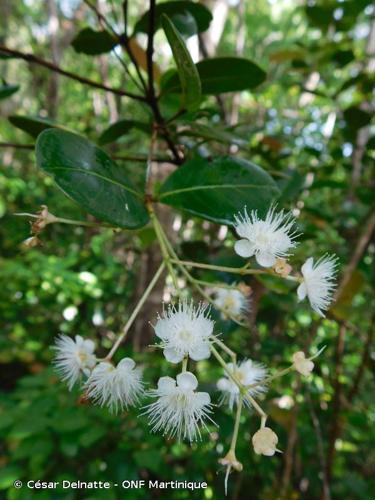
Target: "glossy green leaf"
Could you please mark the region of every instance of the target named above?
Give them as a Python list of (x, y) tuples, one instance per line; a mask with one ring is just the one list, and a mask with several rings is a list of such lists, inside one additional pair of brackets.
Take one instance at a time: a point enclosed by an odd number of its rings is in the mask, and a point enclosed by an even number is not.
[(183, 107), (190, 111), (196, 110), (199, 106), (201, 101), (201, 84), (198, 72), (185, 45), (185, 44), (177, 30), (171, 21), (167, 16), (163, 15), (162, 18), (162, 25), (172, 51), (174, 59), (177, 65), (178, 75), (182, 91), (182, 107)]
[(73, 40), (72, 45), (75, 51), (79, 53), (83, 53), (89, 55), (97, 55), (110, 52), (119, 42), (108, 32), (104, 30), (102, 31), (96, 31), (91, 28), (87, 27), (80, 31), (77, 35)]
[(5, 85), (0, 85), (0, 100), (4, 99), (10, 96), (19, 90), (20, 86), (18, 85), (11, 85), (3, 84)]
[[(188, 1), (173, 1), (157, 4), (155, 10), (155, 30), (161, 28), (161, 18), (163, 14), (167, 15), (171, 20), (181, 34), (185, 36), (191, 36), (197, 33), (207, 30), (212, 19), (212, 15), (206, 7), (200, 3)], [(147, 33), (149, 28), (149, 11), (147, 11), (135, 25), (135, 33), (140, 32)]]
[(54, 121), (46, 118), (40, 117), (32, 117), (16, 115), (12, 115), (7, 118), (11, 124), (27, 133), (34, 138), (38, 137), (39, 134), (46, 129), (51, 128), (63, 128)]
[[(253, 89), (265, 81), (267, 75), (258, 65), (247, 59), (236, 57), (218, 57), (214, 58), (205, 59), (197, 63), (196, 66), (201, 82), (202, 93), (208, 95), (214, 95), (222, 93)], [(166, 91), (181, 92), (177, 74), (174, 73), (166, 80), (163, 89)]]
[(212, 162), (202, 158), (196, 158), (185, 164), (170, 175), (160, 189), (159, 196), (160, 201), (206, 219), (225, 224), (232, 224), (236, 213), (246, 206), (249, 210), (256, 209), (263, 213), (267, 210), (272, 202), (279, 195), (279, 189), (270, 175), (258, 166), (246, 160), (229, 157), (218, 157)]
[(133, 128), (140, 130), (146, 133), (149, 133), (152, 126), (146, 123), (132, 120), (128, 120), (124, 119), (116, 122), (109, 126), (100, 136), (98, 142), (103, 145), (116, 141), (119, 138), (124, 135)]
[(123, 228), (134, 229), (144, 226), (148, 221), (148, 214), (143, 201), (143, 195), (135, 190), (122, 170), (106, 153), (84, 138), (69, 132), (56, 129), (50, 129), (43, 132), (38, 139), (36, 145), (36, 151), (37, 165), (53, 177), (58, 186), (71, 198), (83, 207), (86, 211), (104, 221)]

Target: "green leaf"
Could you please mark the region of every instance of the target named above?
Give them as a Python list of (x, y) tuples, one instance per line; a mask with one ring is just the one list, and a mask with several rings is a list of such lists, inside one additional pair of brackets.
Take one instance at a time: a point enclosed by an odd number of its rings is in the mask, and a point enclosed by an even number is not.
[(77, 35), (72, 41), (72, 45), (75, 51), (79, 53), (83, 53), (89, 55), (97, 55), (107, 53), (111, 51), (119, 42), (108, 32), (104, 30), (102, 31), (96, 31), (89, 27), (87, 27), (80, 31)]
[[(215, 58), (204, 59), (195, 65), (201, 81), (202, 93), (206, 95), (216, 95), (222, 93), (252, 89), (264, 82), (266, 78), (266, 74), (258, 65), (247, 59), (236, 57), (219, 57)], [(176, 72), (165, 81), (163, 90), (173, 92), (180, 92), (181, 90)]]
[(5, 85), (0, 85), (0, 100), (4, 99), (10, 96), (19, 90), (20, 86), (18, 85), (11, 85), (3, 84)]
[(63, 128), (55, 122), (49, 119), (40, 117), (32, 117), (16, 115), (12, 115), (7, 118), (11, 124), (27, 133), (34, 138), (37, 138), (40, 133), (46, 129), (51, 128)]
[(107, 129), (103, 131), (98, 140), (99, 144), (104, 145), (115, 141), (119, 138), (124, 135), (133, 128), (140, 130), (146, 133), (150, 133), (151, 125), (137, 121), (123, 119), (125, 120), (120, 120), (110, 125)]
[(106, 153), (84, 138), (69, 132), (56, 129), (50, 129), (43, 132), (38, 139), (36, 145), (36, 151), (37, 165), (53, 177), (58, 186), (71, 198), (83, 207), (86, 211), (102, 220), (120, 227), (131, 229), (142, 227), (148, 222), (149, 217), (143, 201), (143, 195), (135, 190), (125, 175), (123, 171)]
[(202, 158), (196, 158), (185, 164), (170, 175), (160, 189), (159, 196), (160, 201), (190, 213), (215, 222), (227, 224), (233, 224), (235, 214), (246, 206), (249, 210), (256, 209), (263, 213), (266, 212), (272, 202), (279, 193), (277, 185), (268, 173), (256, 165), (246, 160), (229, 157), (218, 157), (212, 162)]
[(181, 136), (189, 136), (202, 138), (208, 141), (216, 141), (222, 143), (245, 145), (247, 144), (247, 142), (228, 131), (222, 129), (218, 127), (210, 126), (198, 123), (193, 123), (190, 128), (183, 129), (177, 133)]
[[(212, 19), (212, 15), (208, 9), (202, 4), (189, 1), (173, 1), (169, 2), (166, 2), (156, 5), (155, 12), (155, 31), (161, 28), (161, 18), (163, 14), (167, 15), (171, 20), (181, 34), (185, 36), (191, 36), (197, 33), (207, 30)], [(135, 33), (141, 32), (148, 33), (149, 25), (149, 11), (147, 11), (135, 25)]]
[(201, 84), (198, 72), (184, 43), (179, 33), (171, 21), (167, 16), (163, 15), (162, 18), (162, 22), (163, 28), (173, 53), (173, 56), (177, 66), (178, 74), (182, 91), (182, 107), (186, 108), (189, 111), (194, 111), (199, 107), (201, 100)]
[(372, 114), (365, 111), (360, 108), (355, 106), (352, 106), (344, 110), (343, 114), (349, 128), (357, 130), (365, 126), (369, 125), (372, 119)]

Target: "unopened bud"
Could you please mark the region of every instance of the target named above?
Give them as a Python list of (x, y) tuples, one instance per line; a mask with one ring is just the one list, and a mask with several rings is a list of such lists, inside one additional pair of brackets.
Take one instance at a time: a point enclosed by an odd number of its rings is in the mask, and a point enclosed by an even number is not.
[(288, 276), (291, 272), (292, 268), (284, 258), (277, 258), (274, 267), (274, 271), (278, 274), (284, 277)]
[(252, 443), (256, 454), (261, 454), (267, 456), (273, 456), (277, 450), (276, 446), (278, 441), (278, 437), (271, 429), (267, 427), (263, 427), (254, 434), (252, 438)]
[(238, 284), (237, 288), (242, 294), (246, 296), (250, 296), (252, 293), (252, 288), (244, 283), (242, 282)]
[(299, 351), (292, 356), (293, 362), (294, 367), (296, 371), (305, 376), (308, 376), (312, 371), (314, 367), (314, 363), (309, 359), (305, 357), (305, 353), (301, 351)]
[(41, 242), (37, 236), (33, 236), (28, 238), (22, 242), (22, 245), (28, 248), (33, 248), (37, 246), (41, 245)]

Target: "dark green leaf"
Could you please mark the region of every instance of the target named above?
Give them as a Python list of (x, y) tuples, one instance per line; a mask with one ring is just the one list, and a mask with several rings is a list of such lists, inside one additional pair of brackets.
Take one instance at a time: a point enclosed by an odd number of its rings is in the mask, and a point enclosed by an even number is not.
[(4, 99), (8, 97), (18, 91), (20, 87), (19, 85), (11, 85), (3, 84), (5, 85), (0, 85), (0, 100)]
[[(214, 95), (222, 93), (246, 90), (254, 88), (266, 80), (266, 73), (257, 65), (248, 59), (236, 57), (219, 57), (215, 58), (205, 59), (195, 64), (201, 81), (202, 93), (208, 95)], [(173, 73), (166, 81), (163, 89), (173, 92), (180, 92), (180, 87), (177, 74)]]
[(116, 141), (119, 138), (127, 133), (130, 129), (135, 128), (142, 131), (146, 133), (150, 132), (151, 125), (141, 122), (132, 120), (128, 120), (124, 119), (116, 122), (109, 126), (100, 136), (98, 142), (103, 145)]
[(56, 129), (51, 129), (43, 132), (37, 140), (36, 149), (37, 165), (53, 177), (58, 186), (71, 198), (82, 206), (85, 210), (98, 218), (117, 226), (132, 229), (144, 226), (148, 221), (148, 214), (143, 201), (143, 195), (134, 189), (122, 170), (106, 153), (84, 138), (69, 132)]
[(182, 107), (186, 108), (187, 110), (192, 111), (199, 107), (201, 100), (201, 84), (198, 72), (184, 43), (184, 42), (173, 24), (167, 16), (163, 15), (162, 18), (162, 25), (172, 51), (177, 66), (178, 74), (182, 91)]
[(109, 32), (105, 31), (96, 31), (91, 28), (87, 27), (80, 31), (77, 35), (72, 41), (72, 45), (75, 51), (79, 53), (83, 53), (89, 55), (96, 55), (110, 52), (118, 43), (118, 42)]
[(301, 191), (305, 185), (306, 177), (297, 170), (294, 170), (288, 173), (290, 174), (287, 179), (282, 179), (278, 184), (281, 191), (281, 195), (278, 199), (279, 202), (283, 202), (297, 197), (297, 196)]
[(211, 162), (202, 158), (196, 158), (185, 164), (170, 175), (160, 189), (160, 201), (212, 221), (227, 224), (232, 224), (236, 213), (246, 206), (249, 210), (256, 209), (263, 213), (268, 209), (274, 198), (278, 196), (279, 190), (276, 184), (270, 175), (258, 166), (246, 160), (229, 157), (220, 157)]
[(371, 114), (355, 106), (346, 109), (343, 114), (349, 128), (356, 130), (363, 127), (367, 125), (371, 122), (372, 116)]
[[(199, 3), (187, 1), (173, 1), (157, 4), (155, 10), (155, 31), (161, 27), (161, 16), (164, 14), (168, 16), (182, 35), (187, 36), (191, 36), (197, 33), (207, 30), (212, 19), (212, 16), (209, 10), (203, 5)], [(147, 33), (149, 26), (149, 11), (147, 11), (136, 24), (135, 28), (135, 32), (142, 32)]]
[(35, 139), (43, 130), (50, 128), (63, 128), (54, 121), (46, 118), (40, 117), (32, 117), (16, 115), (12, 115), (7, 118), (11, 124), (27, 133)]

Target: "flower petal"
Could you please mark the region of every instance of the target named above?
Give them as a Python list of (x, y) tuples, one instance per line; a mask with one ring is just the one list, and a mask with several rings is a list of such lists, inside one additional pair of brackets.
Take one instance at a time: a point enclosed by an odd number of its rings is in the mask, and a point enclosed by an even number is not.
[(189, 350), (189, 354), (190, 358), (196, 361), (204, 360), (209, 358), (211, 353), (210, 348), (208, 343), (200, 343), (198, 346), (193, 348)]
[(91, 339), (87, 339), (83, 341), (83, 345), (85, 349), (88, 353), (93, 353), (95, 349), (95, 345), (94, 341), (90, 340)]
[(183, 372), (176, 376), (177, 383), (180, 389), (185, 390), (194, 390), (196, 389), (198, 385), (198, 381), (194, 374), (190, 372)]
[(311, 272), (313, 268), (313, 258), (311, 257), (306, 260), (306, 262), (302, 265), (301, 270), (303, 275), (307, 274)]
[(300, 301), (306, 298), (307, 292), (307, 288), (305, 282), (302, 282), (299, 286), (297, 290), (297, 293), (299, 301)]
[(164, 393), (168, 393), (172, 391), (176, 386), (176, 383), (174, 379), (170, 377), (166, 376), (165, 377), (161, 377), (158, 382), (158, 390), (163, 392)]
[(169, 347), (164, 349), (164, 355), (167, 361), (174, 364), (181, 362), (184, 357), (184, 354), (175, 350), (174, 348)]
[(235, 252), (240, 256), (244, 258), (246, 258), (251, 257), (254, 253), (254, 247), (252, 243), (245, 239), (241, 239), (235, 243), (234, 248)]
[(276, 262), (276, 256), (268, 252), (258, 252), (256, 255), (256, 259), (259, 265), (263, 267), (269, 267), (273, 266)]
[(118, 364), (118, 368), (121, 368), (127, 370), (132, 370), (136, 365), (136, 364), (133, 359), (129, 358), (123, 358)]

